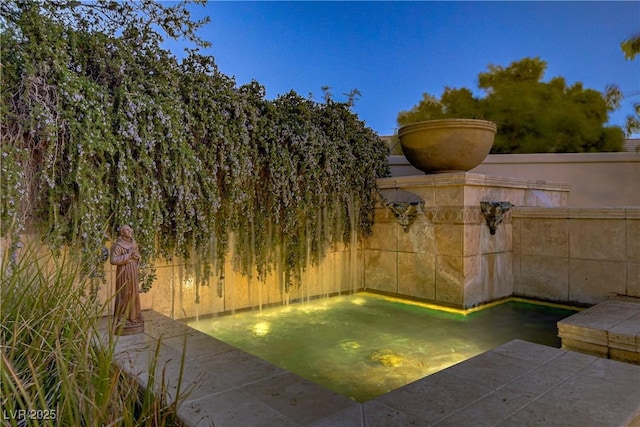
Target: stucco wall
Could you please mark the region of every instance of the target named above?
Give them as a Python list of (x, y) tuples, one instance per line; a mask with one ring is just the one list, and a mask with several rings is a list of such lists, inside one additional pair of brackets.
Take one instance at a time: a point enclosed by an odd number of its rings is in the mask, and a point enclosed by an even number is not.
[[(521, 178), (570, 184), (569, 207), (595, 207), (640, 206), (640, 153), (622, 152), (619, 153), (573, 153), (551, 154), (501, 154), (489, 155), (482, 164), (475, 168), (471, 172), (503, 177)], [(424, 174), (410, 165), (404, 156), (389, 156), (392, 176), (420, 175)]]

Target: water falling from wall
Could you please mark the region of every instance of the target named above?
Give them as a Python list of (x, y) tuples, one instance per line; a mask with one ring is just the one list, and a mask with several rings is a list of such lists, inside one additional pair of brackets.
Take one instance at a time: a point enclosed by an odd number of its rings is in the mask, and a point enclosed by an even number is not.
[[(316, 207), (305, 216), (299, 216), (299, 225), (294, 236), (284, 235), (282, 225), (271, 222), (257, 223), (252, 218), (246, 221), (245, 226), (228, 236), (229, 249), (224, 260), (215, 255), (208, 260), (199, 256), (193, 256), (181, 262), (176, 270), (174, 293), (166, 296), (172, 300), (171, 315), (177, 318), (200, 316), (215, 313), (233, 313), (240, 309), (259, 309), (276, 304), (286, 305), (295, 301), (305, 302), (315, 298), (355, 292), (363, 287), (363, 275), (364, 257), (362, 253), (364, 233), (360, 229), (362, 220), (361, 201), (357, 194), (350, 194)], [(219, 240), (214, 238), (210, 241), (210, 254), (218, 254)]]

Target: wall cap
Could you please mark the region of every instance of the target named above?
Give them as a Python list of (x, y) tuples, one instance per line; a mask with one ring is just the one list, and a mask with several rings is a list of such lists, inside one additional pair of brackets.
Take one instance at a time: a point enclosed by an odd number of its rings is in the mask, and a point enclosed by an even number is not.
[(640, 206), (631, 206), (628, 207), (592, 208), (558, 208), (536, 207), (514, 207), (512, 210), (512, 218), (542, 218), (565, 219), (640, 219)]
[(526, 189), (549, 190), (567, 192), (570, 190), (570, 185), (565, 183), (553, 182), (542, 180), (534, 180), (523, 178), (503, 177), (467, 172), (462, 172), (458, 173), (431, 174), (378, 178), (377, 183), (378, 187), (382, 189), (391, 188), (398, 188), (420, 186), (431, 186), (435, 187), (446, 186), (471, 186), (496, 187)]

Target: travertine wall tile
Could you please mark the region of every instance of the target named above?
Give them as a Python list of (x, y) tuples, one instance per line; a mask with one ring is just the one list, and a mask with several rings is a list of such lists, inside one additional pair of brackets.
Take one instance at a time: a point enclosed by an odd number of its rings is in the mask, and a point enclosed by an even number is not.
[(487, 187), (475, 186), (465, 187), (465, 206), (479, 206), (481, 202), (502, 202), (504, 201), (509, 202), (516, 206), (520, 206), (525, 205), (525, 194), (526, 190), (522, 188), (496, 187), (491, 186)]
[(521, 260), (522, 256), (518, 253), (514, 252), (513, 257), (513, 279), (514, 277), (513, 285), (514, 293), (517, 294), (520, 292), (518, 290), (522, 288), (523, 279), (521, 272)]
[(616, 260), (625, 261), (626, 243), (625, 236), (626, 232), (624, 219), (569, 219), (570, 247), (570, 258), (598, 260)]
[[(172, 312), (173, 298), (173, 292), (175, 285), (173, 275), (170, 268), (157, 269), (157, 281), (161, 280), (162, 286), (153, 286), (150, 291), (146, 293), (140, 293), (141, 310), (146, 310), (158, 307), (157, 311), (167, 315), (171, 317)], [(115, 272), (107, 274), (107, 283), (102, 286), (99, 297), (101, 301), (109, 301), (108, 315), (113, 313), (113, 301), (115, 289)]]
[(518, 295), (561, 301), (568, 301), (569, 297), (569, 258), (564, 258), (551, 256), (531, 255), (519, 255), (519, 269), (518, 280), (515, 281), (514, 293)]
[(570, 259), (569, 287), (569, 300), (585, 303), (595, 304), (603, 301), (613, 294), (624, 294), (626, 290), (626, 267), (624, 262), (618, 261), (584, 260), (576, 259)]
[[(635, 217), (637, 209), (631, 208), (574, 209), (564, 210), (559, 209), (533, 210), (525, 208), (518, 211), (514, 221), (514, 249), (515, 253), (556, 256), (568, 260), (570, 255), (572, 268), (571, 283), (571, 300), (586, 303), (600, 302), (611, 293), (619, 293), (631, 295), (639, 295), (640, 281), (636, 258), (640, 252), (640, 221)], [(514, 276), (516, 293), (545, 298), (546, 290), (543, 279), (554, 267), (536, 266), (528, 262), (536, 257), (523, 256), (515, 260), (520, 265), (514, 265)], [(549, 236), (565, 234), (557, 232), (563, 229), (557, 224), (566, 224), (566, 236), (554, 242)], [(594, 263), (582, 262), (588, 260), (599, 261)], [(599, 279), (599, 286), (592, 282)], [(556, 233), (546, 231), (555, 229)], [(541, 295), (536, 295), (537, 288)]]
[(626, 260), (633, 262), (640, 262), (640, 219), (626, 219)]
[(487, 228), (486, 235), (489, 235), (488, 228), (485, 224), (477, 224), (464, 226), (463, 232), (464, 234), (463, 249), (463, 256), (471, 256), (483, 254), (483, 245), (485, 244), (484, 240), (486, 239), (484, 228)]
[(432, 187), (418, 186), (408, 186), (401, 188), (404, 190), (414, 194), (420, 198), (424, 202), (426, 206), (435, 206), (435, 188), (431, 186)]
[[(216, 290), (216, 278), (211, 278), (208, 285), (197, 285), (194, 276), (188, 272), (182, 265), (165, 265), (157, 268), (157, 276), (156, 283), (149, 292), (140, 294), (142, 310), (150, 308), (167, 315), (176, 318), (191, 317), (214, 312), (224, 312), (224, 298), (218, 298)], [(198, 297), (199, 303), (195, 302)]]
[(484, 301), (489, 301), (509, 296), (513, 294), (513, 283), (514, 279), (512, 266), (513, 264), (513, 254), (510, 252), (502, 252), (498, 253), (491, 253), (482, 255), (482, 270), (483, 282), (485, 286), (485, 291), (489, 298)]
[(365, 256), (365, 283), (367, 289), (389, 292), (398, 292), (397, 285), (397, 252), (393, 251), (367, 250)]
[(474, 255), (472, 256), (466, 256), (462, 258), (463, 270), (463, 283), (461, 284), (463, 296), (462, 307), (467, 308), (480, 304), (480, 302), (489, 300), (486, 293), (486, 283), (484, 282), (483, 271), (483, 255)]
[(464, 302), (463, 300), (464, 266), (463, 257), (459, 256), (436, 256), (436, 301), (452, 305), (462, 306)]
[[(402, 231), (401, 226), (394, 220), (396, 219), (391, 220), (387, 218), (387, 220), (379, 222), (375, 222), (372, 227), (372, 235), (364, 242), (366, 249), (385, 250), (397, 250), (397, 235), (399, 230)], [(378, 212), (380, 209), (376, 209)]]
[(397, 234), (398, 238), (397, 248), (399, 252), (429, 253), (434, 254), (436, 245), (435, 240), (435, 227), (428, 221), (424, 215), (419, 215), (413, 223), (405, 233), (399, 225), (400, 230)]
[(477, 233), (480, 245), (478, 253), (486, 254), (491, 253), (509, 252), (513, 251), (513, 227), (510, 221), (505, 221), (498, 226), (494, 235), (491, 236), (489, 227), (485, 224), (476, 227), (472, 226), (468, 226), (465, 230), (469, 240), (465, 240), (465, 255), (472, 255), (467, 251), (466, 241), (472, 241), (473, 237), (469, 234), (473, 233)]
[(448, 224), (435, 224), (435, 253), (439, 255), (456, 256), (462, 256), (463, 254), (464, 242), (463, 227), (458, 225)]
[(436, 300), (435, 278), (436, 264), (436, 255), (425, 253), (398, 253), (398, 289), (400, 294), (407, 295), (430, 300)]
[(435, 189), (435, 206), (464, 206), (464, 188), (460, 185), (453, 185), (451, 186), (437, 186)]
[(628, 262), (626, 266), (627, 266), (627, 290), (626, 294), (630, 296), (640, 297), (640, 263), (632, 263)]
[(507, 190), (503, 188), (495, 187), (473, 186), (466, 186), (464, 189), (464, 194), (465, 198), (464, 203), (467, 206), (479, 206), (481, 201), (506, 201), (506, 194)]
[[(381, 187), (393, 193), (394, 188), (401, 188), (425, 200), (425, 216), (418, 216), (406, 234), (393, 214), (380, 203), (376, 210), (372, 236), (354, 251), (340, 245), (327, 255), (321, 266), (310, 268), (303, 273), (304, 287), (297, 288), (295, 283), (289, 292), (284, 292), (276, 271), (272, 272), (263, 284), (234, 272), (230, 262), (226, 264), (223, 297), (217, 294), (218, 277), (211, 278), (211, 286), (196, 286), (182, 260), (158, 263), (158, 279), (150, 293), (141, 295), (142, 308), (151, 308), (176, 318), (205, 314), (365, 288), (408, 295), (458, 306), (469, 306), (514, 294), (561, 301), (600, 302), (612, 293), (640, 296), (640, 212), (637, 208), (597, 209), (547, 209), (548, 206), (567, 206), (567, 188), (532, 181), (490, 177), (476, 174), (449, 174), (445, 176), (419, 176), (381, 181)], [(526, 205), (537, 206), (511, 209), (493, 237), (479, 211), (479, 201), (508, 201), (518, 206)], [(113, 269), (107, 265), (108, 284), (100, 289), (100, 300), (108, 300), (113, 294)]]
[(564, 257), (569, 257), (569, 234), (568, 221), (564, 219), (530, 218), (519, 218), (515, 221), (519, 222), (519, 243), (520, 253), (526, 255), (540, 255)]
[(513, 258), (512, 253), (493, 253), (475, 256), (464, 257), (464, 270), (465, 274), (464, 293), (464, 306), (468, 308), (483, 303), (509, 296), (513, 294), (513, 284), (514, 280), (512, 267), (513, 263)]
[(511, 223), (502, 223), (497, 227), (496, 234), (492, 235), (488, 225), (483, 223), (481, 224), (469, 224), (464, 227), (464, 256), (478, 255), (482, 254), (504, 252), (511, 252), (513, 249), (513, 233)]
[(330, 294), (340, 291), (337, 278), (337, 261), (335, 253), (330, 253), (326, 257), (319, 270), (319, 277), (321, 285), (323, 290), (323, 294)]
[(512, 247), (514, 254), (521, 254), (522, 252), (521, 246), (522, 236), (521, 227), (522, 229), (522, 218), (512, 219)]

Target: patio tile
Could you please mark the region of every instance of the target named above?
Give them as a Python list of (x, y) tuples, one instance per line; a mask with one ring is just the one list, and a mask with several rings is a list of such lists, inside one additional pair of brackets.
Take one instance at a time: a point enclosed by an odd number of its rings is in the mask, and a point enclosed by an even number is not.
[(608, 359), (598, 359), (580, 372), (581, 376), (593, 378), (601, 381), (610, 383), (618, 388), (627, 389), (629, 393), (634, 393), (637, 397), (638, 404), (640, 407), (640, 366)]
[(145, 322), (144, 332), (154, 338), (168, 338), (188, 334), (194, 331), (193, 329), (182, 323), (154, 311), (143, 311), (143, 314)]
[(474, 357), (460, 364), (454, 366), (456, 368), (450, 371), (450, 374), (463, 378), (476, 384), (481, 384), (492, 389), (496, 389), (506, 384), (523, 375), (534, 367), (530, 362), (526, 360), (504, 355), (499, 352), (491, 351)]
[(301, 425), (291, 420), (284, 415), (273, 410), (266, 404), (238, 390), (231, 390), (226, 392), (205, 397), (201, 399), (188, 401), (179, 407), (178, 414), (188, 427), (214, 425), (218, 427), (261, 426), (276, 426), (281, 427), (298, 426)]
[[(129, 372), (136, 374), (143, 385), (149, 384), (148, 365), (159, 344), (156, 378), (168, 381), (169, 400), (174, 401), (177, 390), (177, 381), (184, 355), (182, 392), (188, 389), (179, 406), (179, 414), (188, 426), (209, 425), (212, 421), (217, 426), (295, 426), (310, 425), (316, 427), (427, 426), (435, 423), (439, 426), (494, 425), (509, 426), (619, 426), (640, 425), (640, 366), (610, 360), (516, 340), (393, 391), (368, 402), (360, 404), (183, 325), (171, 326), (175, 321), (153, 313), (147, 317), (150, 328), (144, 333), (116, 338), (116, 361)], [(169, 328), (166, 334), (161, 330), (163, 325)]]
[(561, 352), (560, 356), (548, 362), (545, 366), (552, 367), (567, 371), (570, 371), (574, 373), (579, 371), (598, 360), (599, 358), (595, 356), (579, 352), (560, 350)]
[(496, 425), (500, 427), (584, 427), (588, 426), (593, 427), (606, 427), (621, 426), (625, 424), (606, 424), (601, 420), (594, 419), (592, 415), (588, 413), (575, 408), (564, 408), (559, 405), (555, 405), (539, 402), (534, 402)]
[[(586, 420), (591, 421), (584, 425), (624, 426), (631, 415), (640, 413), (640, 371), (640, 367), (628, 365), (636, 368), (635, 381), (628, 381), (623, 384), (612, 381), (603, 381), (603, 379), (588, 375), (577, 375), (570, 378), (557, 387), (540, 397), (536, 403), (542, 404), (553, 407), (549, 412), (558, 414), (557, 420), (565, 420), (573, 424), (577, 420), (581, 421)], [(616, 365), (622, 363), (609, 360), (601, 359), (605, 362), (610, 362)], [(610, 374), (614, 370), (607, 370)]]
[(563, 369), (553, 365), (545, 365), (536, 368), (504, 386), (503, 390), (513, 393), (517, 393), (532, 398), (536, 398), (550, 390), (569, 378), (574, 374), (572, 371)]
[[(180, 353), (161, 344), (153, 375), (153, 388), (156, 393), (160, 393), (163, 382), (169, 403), (174, 402), (178, 394), (182, 395), (186, 392), (192, 392), (202, 384), (202, 373), (189, 368), (187, 361), (183, 361)], [(130, 348), (117, 354), (115, 358), (116, 363), (128, 373), (137, 376), (139, 383), (144, 387), (149, 387), (150, 380), (151, 362), (156, 352), (156, 347), (147, 348)]]
[[(608, 330), (609, 346), (634, 351), (637, 349), (636, 335), (640, 332), (640, 313), (639, 313), (619, 323)], [(624, 345), (619, 347), (618, 345)]]
[(282, 374), (286, 371), (259, 358), (239, 350), (232, 350), (232, 351), (215, 355), (208, 359), (199, 360), (196, 367), (207, 374), (219, 390), (235, 388), (276, 375)]
[(495, 426), (504, 420), (508, 415), (513, 413), (524, 407), (533, 400), (528, 396), (504, 389), (503, 389), (487, 395), (448, 417), (434, 424), (436, 427), (458, 427), (462, 426), (485, 427)]
[[(452, 414), (480, 398), (492, 392), (491, 388), (479, 381), (454, 375), (445, 370), (412, 383), (390, 392), (376, 399), (376, 401), (392, 409), (391, 414), (394, 410), (404, 414), (409, 418), (413, 417), (427, 423), (432, 423)], [(461, 368), (466, 362), (455, 366), (454, 372), (459, 373), (457, 368)], [(365, 413), (368, 417), (367, 409), (369, 401), (365, 405)]]
[(364, 422), (366, 427), (396, 427), (419, 426), (425, 426), (429, 425), (434, 421), (431, 419), (426, 419), (421, 417), (421, 414), (408, 414), (397, 409), (385, 405), (376, 401), (370, 401), (363, 404), (364, 412)]
[(640, 312), (640, 304), (635, 301), (630, 301), (614, 298), (603, 302), (573, 315), (558, 322), (559, 325), (570, 325), (599, 330), (606, 330)]
[(311, 427), (334, 427), (338, 426), (343, 427), (365, 427), (362, 405), (357, 405), (341, 411), (308, 425)]
[[(208, 359), (218, 354), (225, 353), (236, 349), (236, 348), (217, 339), (198, 331), (192, 330), (192, 332), (185, 335), (162, 339), (162, 343), (179, 352), (186, 350), (185, 358), (196, 361), (199, 359)], [(186, 337), (186, 346), (185, 344)]]
[(242, 387), (241, 390), (266, 404), (275, 410), (284, 414), (293, 420), (303, 425), (307, 425), (327, 417), (339, 411), (352, 407), (359, 407), (358, 403), (346, 397), (336, 393), (289, 372), (284, 373)]
[(551, 347), (543, 346), (522, 340), (516, 339), (492, 350), (491, 353), (499, 354), (512, 357), (530, 362), (533, 365), (543, 364), (552, 359), (558, 357), (558, 349)]

